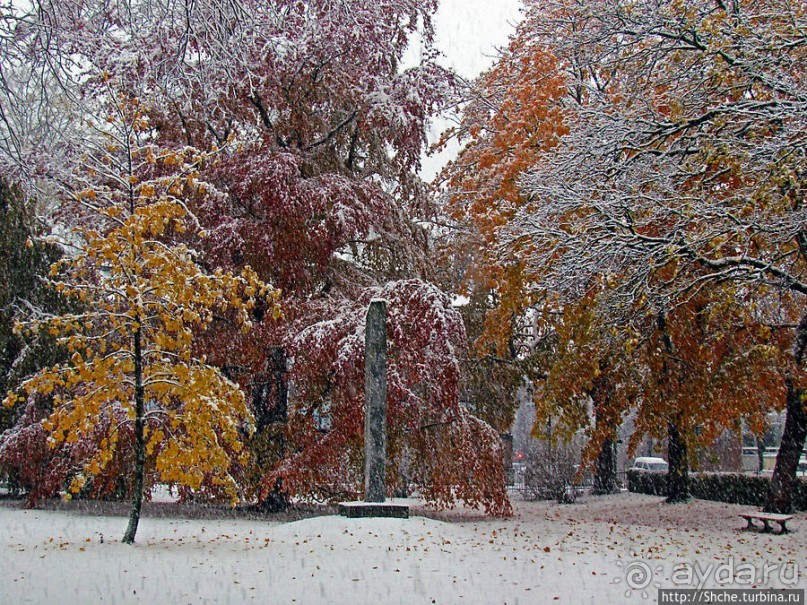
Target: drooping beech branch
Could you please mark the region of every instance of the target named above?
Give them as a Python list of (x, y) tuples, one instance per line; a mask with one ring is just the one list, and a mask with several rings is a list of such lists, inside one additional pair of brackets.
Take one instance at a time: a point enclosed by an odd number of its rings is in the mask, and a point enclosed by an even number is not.
[(271, 120), (267, 110), (260, 96), (259, 96), (257, 92), (248, 97), (249, 102), (256, 108), (263, 124), (268, 129), (274, 131), (274, 125)]
[(358, 115), (358, 110), (354, 110), (349, 116), (330, 131), (321, 139), (307, 146), (304, 150), (309, 151), (330, 142), (336, 135), (355, 120)]

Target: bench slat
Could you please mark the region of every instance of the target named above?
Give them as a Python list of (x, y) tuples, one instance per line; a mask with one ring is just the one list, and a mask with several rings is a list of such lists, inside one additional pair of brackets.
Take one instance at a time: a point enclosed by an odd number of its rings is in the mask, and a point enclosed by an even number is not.
[(762, 520), (766, 519), (772, 521), (788, 521), (792, 519), (794, 515), (789, 515), (770, 513), (742, 513), (738, 515), (746, 519), (751, 518)]
[(747, 521), (749, 530), (755, 527), (751, 520), (757, 519), (763, 523), (763, 531), (768, 532), (772, 531), (772, 530), (769, 524), (771, 522), (780, 524), (780, 534), (788, 533), (787, 532), (786, 522), (792, 519), (792, 515), (758, 512), (748, 512), (746, 513), (740, 513), (739, 516)]

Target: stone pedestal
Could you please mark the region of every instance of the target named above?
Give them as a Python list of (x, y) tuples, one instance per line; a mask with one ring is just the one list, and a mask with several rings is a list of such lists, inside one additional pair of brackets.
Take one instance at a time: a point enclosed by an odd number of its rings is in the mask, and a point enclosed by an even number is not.
[(357, 501), (355, 502), (345, 502), (339, 504), (339, 515), (349, 518), (366, 518), (371, 517), (394, 518), (409, 519), (409, 506), (405, 504), (400, 504), (388, 502), (376, 503)]

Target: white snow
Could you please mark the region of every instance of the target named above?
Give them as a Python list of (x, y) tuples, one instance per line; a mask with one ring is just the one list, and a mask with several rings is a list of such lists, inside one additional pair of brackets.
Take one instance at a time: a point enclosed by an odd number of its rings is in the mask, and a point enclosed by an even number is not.
[[(467, 509), (401, 519), (349, 519), (331, 515), (286, 523), (258, 520), (198, 520), (143, 517), (134, 547), (118, 543), (127, 522), (124, 517), (92, 516), (71, 510), (21, 510), (15, 502), (0, 502), (0, 603), (244, 603), (363, 604), (477, 603), (491, 604), (656, 602), (656, 588), (695, 587), (682, 584), (681, 564), (695, 570), (693, 578), (706, 577), (704, 585), (715, 587), (727, 568), (739, 571), (741, 564), (769, 575), (755, 582), (756, 587), (806, 587), (804, 533), (807, 529), (807, 514), (799, 512), (791, 523), (793, 533), (777, 535), (741, 530), (745, 522), (736, 515), (750, 507), (698, 501), (683, 505), (664, 505), (660, 498), (630, 494), (601, 497), (586, 496), (575, 505), (516, 502), (516, 515), (509, 519), (490, 519)], [(646, 585), (628, 585), (628, 574), (638, 566), (651, 571)], [(418, 502), (411, 502), (416, 516), (425, 512)], [(745, 587), (737, 581), (725, 587)]]
[(457, 308), (468, 305), (470, 303), (470, 299), (463, 295), (456, 294), (452, 296), (451, 304), (453, 308)]

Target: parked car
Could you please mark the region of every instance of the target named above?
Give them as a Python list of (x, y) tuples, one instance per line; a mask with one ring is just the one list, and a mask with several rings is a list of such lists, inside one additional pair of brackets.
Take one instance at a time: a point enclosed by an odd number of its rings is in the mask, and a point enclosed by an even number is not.
[(655, 457), (639, 457), (634, 460), (633, 465), (630, 470), (654, 471), (659, 472), (667, 472), (669, 467), (668, 463), (663, 458)]

